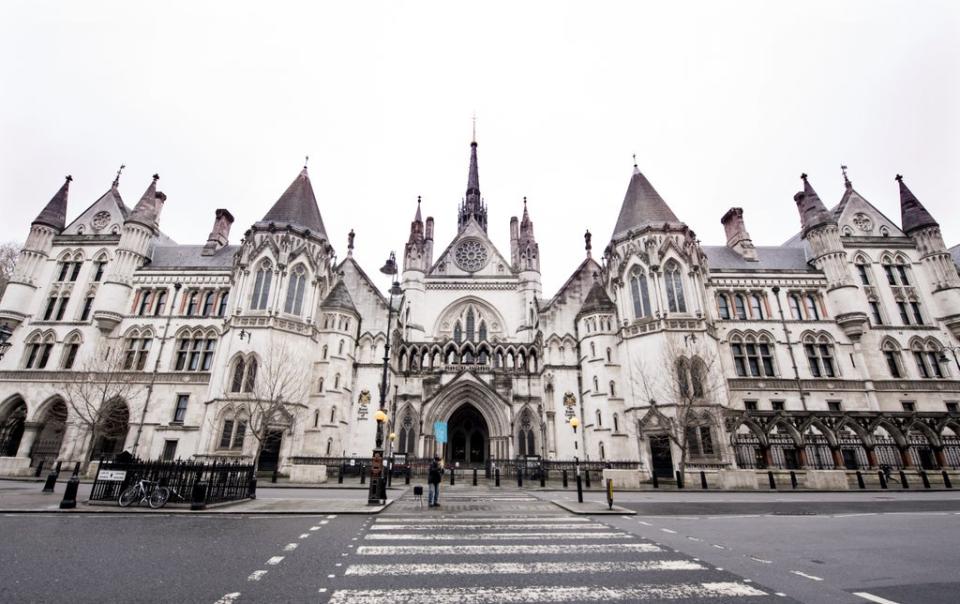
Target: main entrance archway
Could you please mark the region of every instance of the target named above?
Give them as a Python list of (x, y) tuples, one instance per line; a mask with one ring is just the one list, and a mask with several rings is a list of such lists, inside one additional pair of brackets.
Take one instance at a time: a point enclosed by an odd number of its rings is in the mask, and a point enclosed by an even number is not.
[(449, 443), (447, 447), (446, 458), (447, 463), (474, 464), (482, 464), (487, 461), (489, 448), (489, 432), (486, 421), (480, 412), (470, 402), (461, 406), (452, 414), (448, 423), (448, 435)]

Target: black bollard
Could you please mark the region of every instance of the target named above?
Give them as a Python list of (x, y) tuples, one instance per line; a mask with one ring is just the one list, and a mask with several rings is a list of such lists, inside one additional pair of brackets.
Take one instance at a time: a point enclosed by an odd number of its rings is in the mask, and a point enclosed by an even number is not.
[(499, 467), (495, 469), (495, 484), (496, 488), (501, 486), (500, 481), (500, 471)]
[(405, 484), (408, 485), (410, 484), (411, 474), (411, 467), (407, 466), (405, 474)]
[(795, 471), (792, 470), (790, 471), (791, 485), (793, 489), (797, 489), (798, 485), (797, 477)]
[(683, 476), (680, 471), (676, 471), (675, 473), (677, 485), (678, 490), (679, 489), (683, 489), (684, 487)]
[(257, 482), (257, 478), (255, 472), (252, 472), (248, 481), (248, 492), (247, 496), (251, 499), (256, 499)]
[(473, 472), (472, 483), (473, 486), (477, 486), (478, 482), (478, 472), (477, 468), (473, 468)]
[(908, 489), (909, 487), (906, 474), (903, 470), (900, 470), (899, 472), (901, 480), (902, 488), (904, 489)]
[(589, 469), (585, 469), (584, 471), (585, 485), (587, 489), (591, 489), (591, 484), (590, 473)]
[(450, 473), (450, 485), (453, 486), (455, 485), (455, 468), (451, 466)]
[(578, 501), (579, 503), (583, 503), (583, 488), (581, 476), (578, 472), (576, 478)]
[(704, 471), (700, 471), (701, 488), (706, 491), (708, 488), (707, 480), (706, 475)]
[(652, 472), (652, 477), (653, 487), (656, 489), (660, 488), (659, 487), (659, 481), (656, 472)]
[(921, 478), (923, 485), (925, 489), (930, 489), (931, 485), (927, 474), (925, 470), (921, 470), (920, 473)]
[(545, 487), (546, 474), (545, 470), (542, 466), (540, 469), (540, 487), (543, 488)]
[(951, 480), (947, 471), (943, 469), (942, 474), (943, 480), (945, 488), (950, 489), (952, 489), (952, 485)]
[(888, 487), (885, 473), (881, 469), (878, 473), (881, 489), (887, 489)]
[(566, 469), (565, 469), (563, 470), (562, 471), (562, 484), (564, 489), (568, 488), (568, 473)]
[(365, 484), (366, 482), (366, 478), (365, 469), (363, 465), (361, 464), (359, 469), (360, 471), (360, 484)]
[(271, 483), (277, 483), (278, 477), (278, 467), (275, 467), (272, 473), (271, 478)]
[(39, 464), (37, 466), (34, 477), (38, 478), (41, 476), (42, 470), (44, 464), (44, 460), (41, 460)]
[(865, 484), (863, 476), (861, 471), (857, 470), (856, 473), (858, 483), (858, 487), (861, 489), (865, 489)]
[(56, 481), (57, 481), (59, 476), (60, 470), (62, 466), (62, 461), (58, 461), (55, 467), (47, 477), (42, 492), (45, 493), (53, 493), (55, 488)]
[(769, 485), (770, 489), (776, 489), (776, 483), (775, 478), (773, 472), (768, 470), (768, 475)]
[(523, 484), (523, 471), (521, 467), (517, 465), (517, 486), (522, 488)]
[(80, 482), (79, 477), (79, 472), (80, 464), (78, 461), (70, 478), (67, 482), (63, 498), (59, 504), (60, 509), (72, 509), (76, 508), (76, 504), (77, 494)]
[(190, 510), (202, 510), (206, 508), (206, 504), (207, 484), (201, 481), (198, 481), (194, 483), (191, 495), (191, 501)]
[(346, 467), (344, 463), (341, 463), (340, 466), (338, 476), (338, 484), (343, 484), (343, 480), (345, 471), (345, 467)]
[(387, 487), (391, 487), (392, 485), (392, 480), (393, 472), (392, 465), (387, 471)]

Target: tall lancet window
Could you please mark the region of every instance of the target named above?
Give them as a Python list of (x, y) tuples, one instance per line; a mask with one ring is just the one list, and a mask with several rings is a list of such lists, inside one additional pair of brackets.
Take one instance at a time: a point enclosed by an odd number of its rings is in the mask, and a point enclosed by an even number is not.
[(485, 322), (481, 320), (478, 333), (480, 341), (485, 341), (487, 338), (487, 330)]
[(473, 309), (468, 309), (466, 316), (466, 337), (467, 341), (474, 341), (475, 331), (475, 317)]
[(306, 277), (306, 272), (303, 265), (298, 265), (292, 272), (289, 280), (285, 304), (284, 311), (291, 314), (300, 315), (302, 311), (302, 307)]
[(635, 315), (636, 318), (646, 317), (651, 315), (651, 309), (650, 305), (648, 283), (646, 275), (638, 268), (634, 268), (631, 275), (630, 283)]
[(681, 273), (679, 264), (672, 260), (666, 266), (664, 274), (669, 312), (686, 312), (686, 307)]
[(256, 272), (254, 289), (251, 301), (251, 309), (256, 310), (262, 310), (267, 309), (272, 278), (272, 268), (270, 262), (265, 260), (260, 265)]
[(461, 324), (458, 320), (456, 324), (455, 324), (453, 333), (454, 341), (459, 344), (462, 340), (462, 329)]

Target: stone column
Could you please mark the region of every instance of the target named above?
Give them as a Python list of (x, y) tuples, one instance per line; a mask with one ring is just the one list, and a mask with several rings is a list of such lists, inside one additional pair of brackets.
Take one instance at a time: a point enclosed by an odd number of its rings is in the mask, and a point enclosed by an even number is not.
[(947, 469), (947, 462), (943, 447), (934, 447), (934, 452), (936, 461), (940, 469)]
[(902, 447), (898, 447), (901, 458), (902, 463), (904, 468), (912, 468), (914, 465), (912, 459), (910, 455), (910, 446), (909, 445)]
[(840, 447), (831, 447), (831, 452), (834, 464), (836, 469), (845, 469), (845, 464), (842, 453)]
[(20, 441), (16, 455), (16, 457), (20, 457), (25, 458), (29, 456), (34, 443), (42, 428), (43, 424), (36, 422), (25, 422), (23, 434)]
[(867, 455), (869, 467), (874, 469), (878, 467), (878, 462), (875, 450), (873, 447), (864, 447)]

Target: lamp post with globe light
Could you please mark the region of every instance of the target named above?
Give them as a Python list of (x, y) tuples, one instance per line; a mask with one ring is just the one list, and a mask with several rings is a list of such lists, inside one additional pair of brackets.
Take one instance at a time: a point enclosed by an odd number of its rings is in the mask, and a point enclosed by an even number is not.
[(386, 403), (387, 383), (390, 355), (391, 325), (392, 321), (394, 297), (403, 294), (396, 277), (398, 273), (395, 254), (391, 252), (388, 259), (379, 272), (392, 277), (392, 285), (389, 291), (389, 297), (387, 307), (388, 315), (379, 400), (379, 408), (373, 416), (377, 423), (375, 442), (371, 463), (371, 477), (368, 499), (368, 505), (383, 505), (386, 501), (386, 481), (384, 477), (384, 452), (383, 448), (384, 434), (384, 425), (387, 420)]

